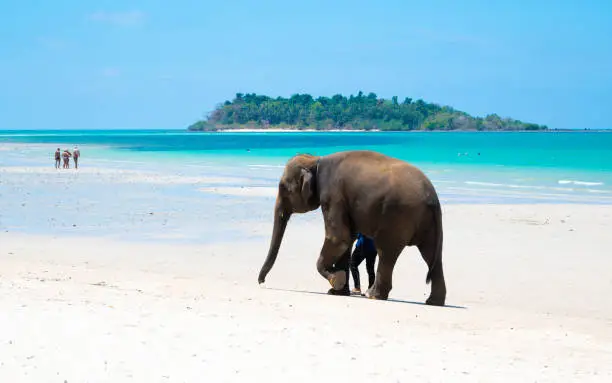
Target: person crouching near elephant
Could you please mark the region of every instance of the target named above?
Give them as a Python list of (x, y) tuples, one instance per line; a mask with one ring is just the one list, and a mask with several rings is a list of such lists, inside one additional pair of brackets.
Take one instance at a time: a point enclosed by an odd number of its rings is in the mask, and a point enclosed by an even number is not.
[(375, 280), (375, 272), (374, 268), (377, 252), (374, 242), (371, 238), (367, 237), (360, 233), (359, 232), (354, 250), (351, 256), (350, 263), (350, 269), (354, 282), (354, 288), (350, 291), (354, 294), (365, 295), (361, 293), (360, 282), (360, 276), (358, 268), (365, 258), (366, 264), (366, 269), (368, 276), (368, 289), (371, 288)]

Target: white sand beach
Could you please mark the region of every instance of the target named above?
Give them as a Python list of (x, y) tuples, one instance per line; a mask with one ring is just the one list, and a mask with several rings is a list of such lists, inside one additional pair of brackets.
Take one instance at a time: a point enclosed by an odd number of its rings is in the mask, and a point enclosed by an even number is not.
[[(292, 217), (277, 261), (263, 289), (256, 284), (257, 274), (267, 252), (268, 239), (200, 245), (130, 242), (91, 237), (36, 235), (8, 231), (0, 234), (0, 382), (150, 382), (339, 381), (372, 382), (419, 381), (579, 381), (608, 382), (612, 377), (612, 265), (611, 206), (577, 205), (445, 205), (444, 210), (445, 245), (444, 262), (448, 288), (447, 307), (429, 307), (422, 304), (430, 289), (425, 283), (426, 266), (414, 248), (407, 248), (397, 262), (391, 299), (385, 302), (356, 297), (325, 296), (328, 285), (315, 271), (315, 261), (324, 235), (319, 211)], [(263, 221), (251, 229), (269, 233), (272, 223)], [(362, 266), (362, 284), (366, 277)]]

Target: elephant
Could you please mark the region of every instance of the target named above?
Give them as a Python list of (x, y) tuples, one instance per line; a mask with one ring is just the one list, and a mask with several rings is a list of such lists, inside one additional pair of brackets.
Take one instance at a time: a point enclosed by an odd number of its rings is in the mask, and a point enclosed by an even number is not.
[(348, 284), (348, 269), (352, 245), (359, 233), (373, 239), (378, 253), (379, 259), (374, 282), (365, 295), (370, 299), (387, 300), (392, 287), (392, 273), (398, 257), (406, 246), (416, 246), (428, 267), (425, 284), (431, 283), (431, 292), (425, 303), (429, 305), (445, 306), (446, 288), (442, 263), (443, 234), (441, 205), (436, 191), (430, 179), (418, 168), (404, 161), (375, 151), (365, 150), (348, 150), (321, 156), (299, 153), (288, 160), (279, 181), (274, 210), (273, 228), (267, 256), (260, 270), (258, 282), (262, 284), (275, 263), (287, 224), (292, 214), (309, 212), (321, 208), (324, 223), (325, 237), (316, 265), (317, 272), (333, 286), (327, 294), (340, 295), (350, 295)]

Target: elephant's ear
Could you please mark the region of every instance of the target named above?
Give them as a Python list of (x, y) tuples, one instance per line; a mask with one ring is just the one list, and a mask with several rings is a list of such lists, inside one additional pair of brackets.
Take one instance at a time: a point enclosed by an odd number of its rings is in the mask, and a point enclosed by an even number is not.
[(312, 196), (313, 192), (312, 189), (312, 172), (306, 169), (302, 169), (301, 171), (302, 175), (302, 183), (301, 194), (304, 202), (308, 204), (308, 202)]

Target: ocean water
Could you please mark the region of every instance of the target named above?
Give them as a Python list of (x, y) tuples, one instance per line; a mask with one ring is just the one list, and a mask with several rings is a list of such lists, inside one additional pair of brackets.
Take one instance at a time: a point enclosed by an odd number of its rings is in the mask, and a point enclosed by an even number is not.
[[(341, 150), (362, 149), (375, 150), (410, 162), (420, 167), (432, 180), (444, 204), (463, 203), (567, 203), (612, 204), (612, 133), (586, 132), (446, 132), (442, 133), (424, 132), (265, 132), (199, 133), (173, 130), (51, 131), (6, 131), (0, 131), (0, 229), (47, 233), (70, 230), (85, 234), (112, 233), (116, 235), (182, 239), (267, 237), (269, 232), (253, 230), (253, 223), (271, 220), (275, 188), (285, 162), (296, 153), (326, 154)], [(71, 149), (75, 144), (80, 147), (82, 154), (79, 172), (53, 169), (53, 153), (56, 147)], [(240, 192), (247, 186), (259, 191), (251, 196)], [(244, 229), (235, 229), (239, 221)]]
[[(48, 160), (54, 147), (71, 148), (77, 143), (84, 151), (83, 166), (112, 166), (126, 168), (152, 168), (186, 172), (198, 174), (200, 166), (209, 166), (205, 173), (233, 174), (242, 173), (258, 178), (251, 170), (255, 168), (268, 169), (282, 166), (293, 154), (305, 152), (322, 155), (342, 150), (361, 149), (376, 150), (410, 162), (422, 168), (432, 179), (443, 195), (455, 201), (476, 203), (525, 201), (570, 202), (576, 200), (584, 203), (605, 202), (608, 193), (612, 198), (612, 133), (586, 132), (485, 132), (450, 132), (440, 133), (418, 132), (373, 132), (225, 133), (198, 133), (179, 131), (142, 130), (136, 131), (0, 131), (0, 143), (6, 148), (12, 144), (31, 144), (30, 150), (19, 157), (3, 155), (2, 165), (18, 165), (24, 162), (40, 163), (43, 157)], [(279, 171), (261, 171), (261, 181), (268, 181), (279, 175)], [(467, 197), (477, 193), (477, 198)]]

